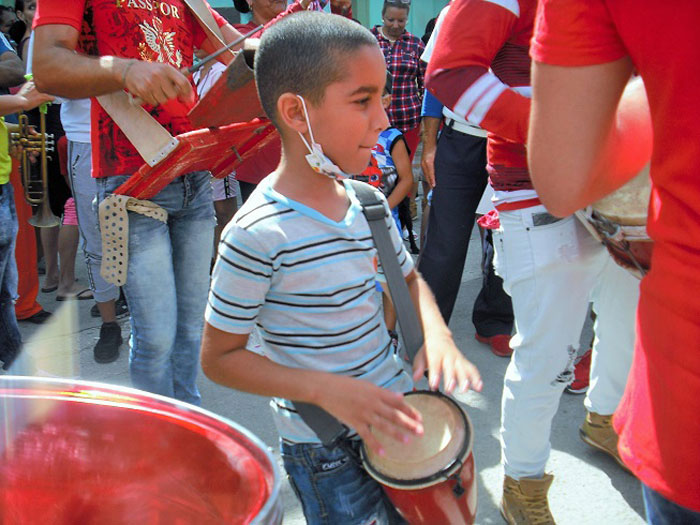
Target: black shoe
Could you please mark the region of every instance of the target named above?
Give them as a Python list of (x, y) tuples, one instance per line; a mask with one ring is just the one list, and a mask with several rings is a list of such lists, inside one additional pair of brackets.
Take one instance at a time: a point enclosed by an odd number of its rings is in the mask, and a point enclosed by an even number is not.
[(119, 355), (119, 348), (123, 341), (121, 334), (121, 329), (119, 323), (114, 322), (110, 323), (103, 323), (100, 330), (100, 337), (94, 348), (94, 358), (97, 363), (105, 364), (110, 363), (118, 359)]
[(42, 309), (42, 310), (35, 314), (25, 319), (18, 320), (21, 322), (29, 322), (35, 324), (42, 324), (50, 318), (52, 314)]

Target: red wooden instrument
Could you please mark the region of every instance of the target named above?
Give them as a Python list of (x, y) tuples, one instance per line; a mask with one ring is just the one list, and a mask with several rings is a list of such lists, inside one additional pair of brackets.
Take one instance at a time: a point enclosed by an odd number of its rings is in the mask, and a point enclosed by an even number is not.
[(214, 177), (222, 178), (228, 175), (249, 158), (269, 143), (277, 135), (273, 125), (265, 119), (255, 119), (250, 122), (232, 124), (216, 128), (201, 129), (186, 133), (177, 136), (178, 145), (167, 157), (153, 167), (145, 164), (114, 192), (118, 194), (127, 195), (140, 199), (150, 199), (177, 177), (195, 171), (209, 170)]

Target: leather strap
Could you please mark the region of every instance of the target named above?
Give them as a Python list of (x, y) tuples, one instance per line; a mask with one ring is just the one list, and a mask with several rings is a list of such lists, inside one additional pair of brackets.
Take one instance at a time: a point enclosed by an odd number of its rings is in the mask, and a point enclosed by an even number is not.
[[(207, 5), (201, 0), (184, 0), (184, 2), (188, 7), (210, 40), (218, 48), (225, 46), (223, 35), (212, 14)], [(235, 56), (233, 51), (229, 51), (232, 60)]]
[(134, 146), (146, 163), (152, 167), (162, 160), (177, 147), (178, 141), (141, 106), (132, 104), (127, 93), (124, 90), (96, 97), (100, 104)]

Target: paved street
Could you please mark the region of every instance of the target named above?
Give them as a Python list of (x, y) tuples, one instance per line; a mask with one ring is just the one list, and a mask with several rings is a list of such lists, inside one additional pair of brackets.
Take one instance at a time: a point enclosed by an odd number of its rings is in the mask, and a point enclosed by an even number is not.
[[(606, 524), (630, 525), (643, 523), (643, 506), (638, 482), (618, 467), (614, 461), (585, 445), (578, 437), (578, 427), (584, 416), (583, 397), (564, 394), (553, 426), (551, 458), (548, 469), (556, 475), (550, 494), (550, 504), (557, 522), (563, 525)], [(503, 523), (497, 508), (501, 493), (502, 471), (499, 465), (500, 454), (498, 435), (502, 379), (508, 360), (492, 355), (486, 346), (475, 341), (471, 317), (471, 305), (480, 285), (478, 236), (472, 236), (469, 255), (451, 328), (459, 347), (479, 368), (484, 379), (484, 390), (481, 394), (469, 393), (459, 398), (465, 405), (475, 427), (474, 453), (478, 472), (479, 508), (477, 518), (479, 524)], [(276, 451), (277, 438), (266, 399), (221, 388), (201, 375), (200, 380), (204, 408), (226, 417), (248, 428)], [(129, 385), (127, 344), (123, 346), (120, 358), (112, 364), (100, 365), (93, 361), (92, 348), (99, 334), (99, 320), (90, 317), (89, 311), (93, 301), (78, 301), (79, 314), (77, 330), (71, 337), (66, 358), (73, 358), (75, 365), (74, 375), (83, 379)], [(283, 490), (285, 509), (285, 525), (303, 524), (305, 519), (286, 481)], [(45, 308), (55, 312), (62, 304), (55, 301), (55, 294), (41, 294), (40, 301)], [(30, 342), (37, 329), (33, 324), (19, 323), (25, 340)], [(85, 269), (79, 256), (78, 275), (82, 282), (86, 282)], [(129, 334), (128, 319), (121, 320), (123, 336)], [(154, 308), (158, 308), (158, 295), (153, 295)]]

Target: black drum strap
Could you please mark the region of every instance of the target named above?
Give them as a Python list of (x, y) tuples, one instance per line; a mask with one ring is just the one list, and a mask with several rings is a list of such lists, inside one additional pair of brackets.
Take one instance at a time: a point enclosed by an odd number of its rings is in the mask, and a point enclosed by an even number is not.
[[(387, 226), (387, 209), (384, 201), (377, 190), (363, 182), (351, 180), (349, 182), (356, 194), (368, 223), (397, 316), (405, 349), (412, 362), (423, 343), (423, 333), (402, 272)], [(317, 405), (295, 402), (294, 404), (298, 413), (304, 421), (317, 435), (326, 447), (335, 446), (347, 436), (348, 430), (341, 422)]]

